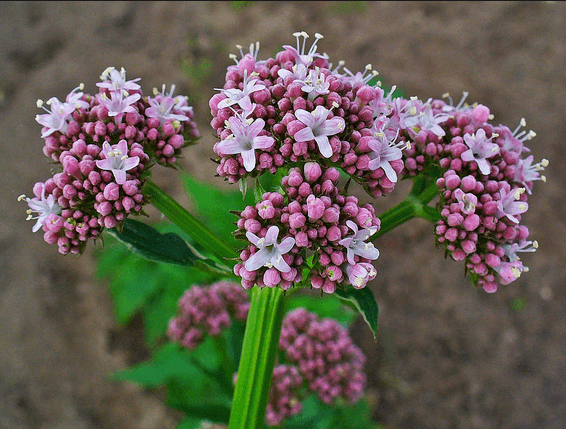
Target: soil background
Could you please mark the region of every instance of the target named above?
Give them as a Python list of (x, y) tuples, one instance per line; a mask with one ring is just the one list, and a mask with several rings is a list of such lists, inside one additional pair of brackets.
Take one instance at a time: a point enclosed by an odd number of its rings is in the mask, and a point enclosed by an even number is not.
[[(161, 392), (146, 392), (134, 385), (111, 382), (109, 374), (145, 358), (139, 320), (126, 327), (116, 325), (107, 284), (95, 278), (92, 246), (80, 257), (62, 256), (38, 234), (33, 234), (18, 195), (31, 192), (34, 183), (50, 177), (50, 164), (43, 155), (36, 99), (62, 98), (80, 83), (92, 94), (102, 71), (108, 66), (125, 67), (128, 78), (140, 77), (146, 95), (154, 87), (177, 85), (176, 93), (189, 95), (202, 136), (199, 145), (186, 149), (183, 168), (197, 178), (221, 187), (227, 184), (215, 177), (208, 100), (223, 84), (230, 53), (239, 53), (234, 45), (261, 42), (259, 58), (269, 58), (285, 44), (294, 44), (293, 31), (324, 34), (318, 50), (327, 52), (334, 63), (344, 59), (349, 70), (360, 71), (370, 62), (386, 83), (425, 100), (449, 92), (456, 101), (468, 90), (468, 101), (488, 105), (498, 122), (514, 129), (522, 117), (538, 136), (528, 143), (536, 160), (548, 158), (547, 183), (536, 182), (523, 222), (540, 245), (539, 250), (522, 258), (531, 271), (493, 295), (471, 288), (462, 264), (445, 259), (443, 251), (435, 247), (431, 224), (416, 219), (379, 239), (378, 278), (371, 284), (380, 308), (380, 328), (377, 343), (361, 320), (351, 332), (367, 357), (368, 391), (373, 399), (375, 419), (394, 429), (560, 429), (566, 427), (566, 169), (563, 164), (566, 151), (566, 2), (551, 2), (29, 2), (0, 2), (0, 429), (170, 429), (180, 416), (163, 405)], [(174, 172), (164, 172), (153, 179), (185, 204), (184, 195)], [(378, 213), (405, 197), (403, 189), (375, 202)]]

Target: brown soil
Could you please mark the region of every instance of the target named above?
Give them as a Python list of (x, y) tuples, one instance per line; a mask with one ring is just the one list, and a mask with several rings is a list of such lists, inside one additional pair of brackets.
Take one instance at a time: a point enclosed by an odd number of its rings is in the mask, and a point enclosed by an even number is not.
[[(4, 154), (0, 159), (1, 191), (0, 226), (0, 429), (171, 429), (179, 415), (163, 406), (161, 392), (145, 392), (136, 386), (109, 381), (109, 374), (147, 356), (140, 337), (139, 321), (125, 328), (116, 325), (107, 286), (94, 278), (94, 259), (90, 249), (81, 258), (63, 257), (31, 230), (31, 223), (25, 221), (25, 207), (15, 202), (18, 195), (31, 192), (33, 184), (49, 177), (50, 166), (41, 152), (40, 126), (35, 122), (37, 98), (63, 97), (82, 81), (91, 93), (100, 74), (108, 66), (125, 67), (129, 77), (141, 77), (144, 90), (176, 83), (178, 93), (190, 95), (203, 137), (199, 145), (188, 150), (183, 167), (198, 178), (219, 186), (227, 186), (214, 177), (208, 99), (222, 83), (229, 53), (236, 53), (235, 45), (261, 41), (261, 58), (271, 56), (285, 44), (294, 44), (293, 31), (321, 32), (326, 38), (318, 45), (336, 62), (342, 58), (350, 70), (361, 70), (370, 62), (387, 84), (397, 84), (406, 94), (425, 99), (449, 92), (457, 99), (464, 90), (470, 93), (469, 100), (489, 105), (497, 121), (513, 129), (523, 116), (538, 136), (528, 143), (536, 159), (549, 158), (548, 183), (537, 182), (524, 221), (541, 248), (523, 259), (531, 271), (492, 296), (473, 289), (463, 275), (463, 265), (445, 259), (442, 250), (435, 248), (430, 224), (415, 219), (380, 239), (379, 277), (371, 285), (380, 307), (380, 332), (376, 343), (361, 320), (353, 333), (368, 358), (367, 372), (377, 420), (394, 428), (521, 429), (558, 429), (566, 427), (566, 275), (565, 169), (562, 165), (566, 131), (566, 2), (144, 2), (2, 2), (0, 6), (0, 143)], [(185, 203), (175, 173), (162, 173), (154, 180)], [(405, 196), (403, 190), (375, 202), (378, 213)]]

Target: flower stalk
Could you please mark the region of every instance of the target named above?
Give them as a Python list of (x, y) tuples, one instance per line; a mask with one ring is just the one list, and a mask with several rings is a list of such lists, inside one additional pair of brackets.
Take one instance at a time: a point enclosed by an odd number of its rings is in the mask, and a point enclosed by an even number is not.
[(232, 408), (228, 429), (259, 429), (264, 427), (265, 416), (279, 339), (285, 310), (284, 301), (284, 291), (279, 288), (253, 288), (251, 303), (244, 338)]
[(238, 256), (235, 250), (230, 247), (220, 238), (206, 227), (204, 223), (198, 219), (184, 208), (176, 201), (150, 180), (147, 180), (144, 185), (144, 194), (150, 198), (150, 203), (196, 241), (200, 245), (214, 255), (222, 260), (226, 259), (230, 260)]
[[(229, 429), (246, 429), (263, 428), (266, 410), (282, 323), (285, 312), (284, 299), (284, 291), (279, 288), (268, 288), (253, 288), (246, 327), (229, 425)], [(168, 195), (154, 183), (149, 180), (144, 184), (144, 193), (150, 197), (150, 202), (174, 223), (191, 236), (198, 243), (217, 257), (230, 260), (237, 257), (237, 253), (211, 231), (200, 221)]]

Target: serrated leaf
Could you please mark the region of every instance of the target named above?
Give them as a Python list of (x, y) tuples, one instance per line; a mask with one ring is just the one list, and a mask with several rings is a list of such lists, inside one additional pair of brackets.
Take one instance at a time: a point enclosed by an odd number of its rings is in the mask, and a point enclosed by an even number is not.
[(378, 324), (378, 306), (372, 291), (367, 287), (360, 289), (356, 289), (352, 287), (348, 287), (345, 289), (337, 289), (335, 292), (339, 298), (351, 302), (360, 313), (370, 328), (375, 339), (377, 338)]
[(107, 229), (108, 233), (126, 245), (130, 250), (146, 259), (157, 262), (168, 263), (182, 265), (194, 265), (194, 261), (199, 258), (195, 253), (180, 236), (174, 233), (170, 232), (163, 234), (158, 231), (154, 228), (142, 222), (131, 219), (126, 219), (120, 232), (115, 228)]

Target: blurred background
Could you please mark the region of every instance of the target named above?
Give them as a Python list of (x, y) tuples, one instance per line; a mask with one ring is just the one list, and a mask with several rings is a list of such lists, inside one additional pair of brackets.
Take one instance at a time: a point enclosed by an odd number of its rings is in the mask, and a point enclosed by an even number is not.
[[(27, 207), (16, 198), (50, 176), (50, 164), (42, 152), (41, 126), (35, 122), (36, 99), (62, 98), (82, 82), (91, 94), (101, 73), (107, 66), (124, 67), (130, 80), (138, 76), (145, 94), (164, 84), (178, 86), (175, 93), (189, 96), (202, 137), (198, 145), (184, 150), (183, 169), (200, 180), (227, 190), (233, 188), (215, 176), (208, 99), (223, 85), (225, 71), (238, 44), (261, 43), (259, 59), (272, 57), (285, 44), (296, 44), (292, 32), (323, 33), (319, 47), (335, 64), (342, 59), (351, 71), (362, 71), (369, 62), (387, 85), (396, 85), (408, 96), (440, 98), (447, 91), (457, 103), (464, 91), (469, 92), (468, 101), (488, 105), (497, 122), (514, 129), (523, 117), (538, 136), (528, 143), (536, 160), (548, 158), (547, 183), (536, 182), (523, 222), (541, 247), (522, 259), (531, 270), (512, 284), (491, 295), (471, 287), (462, 264), (445, 259), (443, 251), (435, 247), (431, 224), (415, 219), (379, 239), (378, 277), (370, 284), (380, 308), (378, 341), (361, 319), (351, 333), (367, 357), (368, 389), (376, 420), (392, 428), (560, 429), (566, 426), (566, 186), (566, 169), (562, 164), (566, 147), (566, 2), (26, 2), (2, 2), (0, 6), (0, 142), (0, 429), (172, 429), (180, 414), (164, 406), (162, 391), (145, 391), (134, 384), (113, 382), (109, 375), (147, 357), (139, 316), (125, 326), (116, 323), (107, 283), (97, 277), (92, 246), (80, 257), (62, 255), (31, 231), (32, 223), (25, 220)], [(156, 171), (154, 181), (184, 204), (188, 203), (174, 171)], [(402, 183), (398, 192), (374, 202), (379, 213), (405, 197)]]

